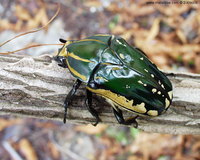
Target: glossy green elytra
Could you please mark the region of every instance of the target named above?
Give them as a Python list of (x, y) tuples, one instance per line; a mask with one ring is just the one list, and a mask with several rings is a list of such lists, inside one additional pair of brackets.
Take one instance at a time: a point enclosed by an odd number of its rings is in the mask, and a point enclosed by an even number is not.
[(59, 64), (60, 66), (68, 68), (71, 73), (77, 80), (77, 81), (65, 102), (65, 109), (67, 107), (76, 90), (82, 81), (86, 84), (87, 94), (87, 98), (86, 105), (91, 113), (97, 118), (97, 124), (99, 120), (97, 112), (91, 107), (91, 94), (95, 93), (105, 98), (112, 106), (117, 120), (121, 123), (127, 124), (123, 117), (122, 113), (120, 109), (124, 109), (140, 115), (144, 115), (155, 116), (159, 115), (169, 107), (172, 101), (172, 86), (170, 81), (145, 55), (140, 49), (130, 46), (123, 38), (111, 35), (100, 35), (102, 34), (84, 38), (86, 39), (75, 41), (66, 41), (63, 47), (60, 49), (58, 55), (54, 58)]

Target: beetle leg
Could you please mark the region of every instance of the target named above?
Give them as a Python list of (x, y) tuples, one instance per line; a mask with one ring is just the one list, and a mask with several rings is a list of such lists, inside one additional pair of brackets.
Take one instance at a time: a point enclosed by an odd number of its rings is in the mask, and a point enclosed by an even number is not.
[(138, 116), (127, 118), (129, 119), (125, 119), (127, 120), (125, 121), (127, 125), (133, 124), (135, 128), (138, 128), (138, 124), (136, 120), (139, 116), (137, 115)]
[(138, 127), (138, 123), (137, 123), (136, 119), (138, 116), (131, 118), (130, 118), (126, 120), (124, 119), (123, 114), (121, 110), (119, 108), (115, 107), (116, 108), (113, 108), (114, 115), (118, 122), (118, 123), (127, 125), (134, 124), (134, 127), (137, 128)]
[(77, 90), (80, 86), (82, 82), (78, 79), (77, 79), (73, 86), (71, 90), (68, 94), (65, 100), (64, 105), (64, 109), (65, 109), (63, 122), (66, 123), (67, 109), (72, 100), (73, 97)]
[(93, 107), (92, 109), (92, 92), (91, 92), (88, 90), (86, 90), (87, 96), (85, 102), (86, 106), (89, 111), (93, 116), (94, 117), (96, 118), (96, 122), (92, 125), (96, 126), (100, 120), (100, 119), (97, 112)]
[(125, 121), (123, 117), (122, 111), (118, 109), (115, 107), (114, 109), (113, 107), (113, 112), (116, 119), (117, 119), (118, 123), (123, 124), (125, 123)]

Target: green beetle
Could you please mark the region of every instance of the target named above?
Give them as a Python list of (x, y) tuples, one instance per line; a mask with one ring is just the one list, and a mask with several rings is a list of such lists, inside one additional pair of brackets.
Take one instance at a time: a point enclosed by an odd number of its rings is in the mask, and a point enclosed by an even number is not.
[(77, 79), (72, 89), (66, 98), (64, 105), (65, 108), (64, 123), (66, 122), (67, 109), (72, 98), (82, 82), (86, 84), (87, 97), (86, 98), (86, 105), (91, 114), (96, 118), (95, 126), (100, 120), (98, 114), (92, 106), (92, 92), (103, 97), (112, 105), (115, 116), (119, 123), (125, 124), (136, 123), (135, 117), (128, 120), (124, 119), (121, 109), (133, 112), (137, 115), (157, 116), (167, 110), (172, 101), (172, 85), (168, 78), (152, 63), (140, 49), (131, 46), (122, 38), (117, 36), (100, 34), (76, 41), (71, 41), (59, 40), (65, 44), (59, 51), (58, 55), (53, 58), (58, 62), (58, 65), (69, 69), (72, 75)]

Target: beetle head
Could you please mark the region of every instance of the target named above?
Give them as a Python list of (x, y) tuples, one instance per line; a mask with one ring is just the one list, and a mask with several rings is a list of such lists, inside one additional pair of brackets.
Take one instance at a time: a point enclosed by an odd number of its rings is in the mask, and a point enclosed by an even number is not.
[(58, 50), (58, 54), (52, 58), (54, 58), (54, 59), (58, 64), (60, 66), (64, 68), (67, 68), (67, 62), (66, 64), (67, 54), (67, 48), (66, 48), (68, 44), (68, 42), (63, 40), (62, 39), (63, 44), (65, 41), (65, 43), (62, 48)]
[(67, 68), (66, 57), (62, 56), (56, 56), (52, 58), (54, 58), (54, 59), (58, 64), (60, 66), (64, 68)]

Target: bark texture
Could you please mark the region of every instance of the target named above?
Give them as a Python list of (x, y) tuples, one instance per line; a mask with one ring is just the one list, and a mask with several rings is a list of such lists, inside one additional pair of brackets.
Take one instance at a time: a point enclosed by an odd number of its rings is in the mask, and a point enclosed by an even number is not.
[[(75, 79), (70, 74), (68, 70), (60, 67), (56, 64), (48, 54), (40, 57), (34, 57), (15, 55), (0, 55), (0, 115), (10, 115), (29, 116), (37, 118), (47, 119), (62, 120), (64, 111), (63, 104), (65, 97), (70, 90)], [(155, 132), (175, 134), (200, 134), (200, 75), (196, 74), (174, 73), (166, 73), (173, 85), (174, 89), (174, 97), (172, 105), (166, 113), (160, 116), (154, 118), (140, 117), (137, 120), (139, 129), (149, 132)], [(77, 123), (91, 123), (95, 121), (84, 105), (85, 93), (84, 85), (82, 85), (75, 97), (68, 111), (67, 121)], [(112, 112), (112, 108), (107, 104), (103, 98), (94, 95), (93, 105), (98, 112), (103, 123), (115, 125), (119, 125), (116, 120)], [(128, 112), (124, 112), (125, 117), (133, 116), (133, 114)]]

